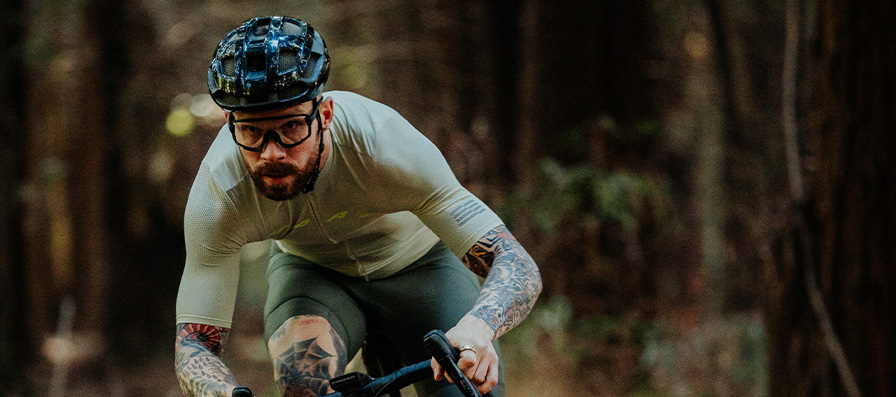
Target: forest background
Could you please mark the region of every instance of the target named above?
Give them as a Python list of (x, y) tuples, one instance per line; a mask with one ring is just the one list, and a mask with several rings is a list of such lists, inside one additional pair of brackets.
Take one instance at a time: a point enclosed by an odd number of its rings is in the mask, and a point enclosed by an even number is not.
[[(78, 395), (147, 396), (180, 395), (173, 372), (174, 303), (184, 258), (182, 218), (187, 195), (200, 160), (224, 119), (207, 97), (206, 68), (219, 37), (253, 15), (285, 14), (309, 20), (327, 39), (333, 64), (329, 88), (356, 91), (394, 107), (440, 147), (462, 183), (496, 209), (541, 266), (545, 290), (529, 319), (502, 339), (510, 396), (889, 395), (896, 389), (896, 232), (896, 202), (893, 127), (896, 123), (896, 3), (886, 0), (856, 2), (825, 0), (438, 1), (434, 0), (324, 1), (46, 0), (3, 2), (0, 11), (0, 277), (0, 394), (11, 396)], [(270, 366), (261, 336), (260, 311), (265, 294), (264, 265), (244, 268), (237, 317), (224, 357), (241, 381), (263, 395), (273, 395)], [(260, 248), (245, 250), (246, 263), (258, 262)]]

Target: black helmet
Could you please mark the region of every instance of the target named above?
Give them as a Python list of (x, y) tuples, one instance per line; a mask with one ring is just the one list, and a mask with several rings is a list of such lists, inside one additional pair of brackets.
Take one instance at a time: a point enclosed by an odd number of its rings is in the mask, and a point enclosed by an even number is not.
[(208, 84), (211, 96), (218, 105), (229, 110), (261, 110), (315, 99), (323, 89), (329, 75), (329, 56), (323, 39), (310, 25), (299, 19), (283, 16), (270, 16), (250, 19), (226, 35), (218, 45), (208, 71)]

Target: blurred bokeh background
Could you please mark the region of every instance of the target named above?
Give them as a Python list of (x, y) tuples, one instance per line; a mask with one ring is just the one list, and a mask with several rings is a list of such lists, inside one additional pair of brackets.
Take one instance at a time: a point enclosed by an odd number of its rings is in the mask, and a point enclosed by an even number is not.
[[(0, 396), (180, 396), (173, 370), (174, 303), (184, 258), (182, 218), (187, 195), (200, 161), (224, 119), (207, 95), (206, 67), (220, 37), (253, 15), (285, 14), (308, 20), (327, 40), (333, 64), (329, 89), (353, 90), (393, 106), (439, 146), (462, 183), (496, 209), (541, 266), (545, 290), (529, 319), (502, 339), (510, 396), (788, 396), (889, 395), (896, 390), (896, 201), (893, 127), (896, 123), (896, 5), (891, 1), (652, 0), (604, 1), (582, 0), (334, 0), (330, 1), (34, 0), (2, 2), (0, 23)], [(261, 309), (266, 291), (262, 246), (247, 247), (236, 321), (224, 355), (239, 380), (266, 396), (274, 395), (270, 366), (261, 333)]]

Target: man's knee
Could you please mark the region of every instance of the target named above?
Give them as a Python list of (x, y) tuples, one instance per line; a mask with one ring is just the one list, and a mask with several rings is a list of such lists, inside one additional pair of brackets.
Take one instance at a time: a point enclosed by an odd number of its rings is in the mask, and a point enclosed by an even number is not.
[(273, 333), (268, 341), (268, 349), (273, 362), (274, 376), (284, 396), (310, 396), (323, 395), (330, 392), (328, 379), (343, 373), (348, 360), (348, 354), (345, 343), (327, 320), (319, 316), (300, 315), (288, 319)]

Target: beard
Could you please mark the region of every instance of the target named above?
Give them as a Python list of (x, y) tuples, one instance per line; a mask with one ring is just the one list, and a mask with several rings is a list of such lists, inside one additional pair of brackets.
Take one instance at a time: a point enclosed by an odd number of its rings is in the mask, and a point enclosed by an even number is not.
[[(257, 190), (263, 195), (271, 200), (280, 201), (288, 200), (296, 196), (302, 192), (302, 187), (310, 179), (311, 170), (301, 170), (297, 167), (291, 164), (285, 163), (264, 163), (254, 170), (250, 170), (250, 175)], [(274, 177), (281, 177), (296, 176), (290, 181), (279, 184), (268, 184), (264, 179), (265, 176)]]

